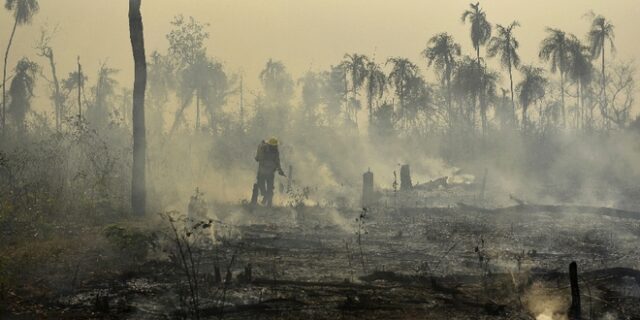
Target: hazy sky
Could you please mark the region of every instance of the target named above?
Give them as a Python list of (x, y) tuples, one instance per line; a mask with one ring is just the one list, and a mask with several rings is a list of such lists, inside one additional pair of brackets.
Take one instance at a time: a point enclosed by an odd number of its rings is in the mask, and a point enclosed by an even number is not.
[[(174, 15), (182, 14), (210, 24), (209, 30), (208, 53), (224, 63), (230, 72), (244, 72), (246, 85), (256, 88), (258, 84), (257, 75), (269, 57), (283, 61), (296, 79), (309, 69), (318, 71), (338, 62), (346, 52), (364, 53), (382, 62), (389, 56), (406, 56), (418, 64), (424, 72), (426, 65), (420, 54), (429, 38), (434, 34), (445, 31), (451, 33), (462, 45), (464, 53), (472, 54), (467, 25), (460, 21), (461, 14), (469, 5), (469, 0), (184, 0), (143, 0), (142, 10), (147, 52), (166, 49), (167, 43), (165, 36), (170, 28), (169, 22)], [(40, 0), (40, 10), (31, 26), (19, 28), (9, 61), (12, 68), (21, 56), (27, 56), (42, 64), (47, 75), (49, 70), (45, 60), (36, 56), (33, 48), (38, 38), (40, 28), (45, 24), (60, 28), (53, 42), (59, 74), (65, 77), (75, 66), (76, 56), (79, 55), (92, 84), (100, 62), (107, 62), (110, 66), (121, 70), (117, 77), (124, 86), (131, 78), (133, 66), (128, 31), (128, 0)], [(507, 24), (516, 19), (523, 25), (515, 33), (521, 44), (520, 52), (524, 63), (538, 62), (537, 49), (546, 26), (557, 27), (584, 38), (590, 22), (584, 16), (590, 9), (612, 20), (616, 27), (617, 58), (626, 60), (640, 57), (640, 8), (638, 0), (486, 0), (481, 3), (491, 23)], [(0, 12), (0, 47), (4, 53), (12, 22), (6, 10)]]

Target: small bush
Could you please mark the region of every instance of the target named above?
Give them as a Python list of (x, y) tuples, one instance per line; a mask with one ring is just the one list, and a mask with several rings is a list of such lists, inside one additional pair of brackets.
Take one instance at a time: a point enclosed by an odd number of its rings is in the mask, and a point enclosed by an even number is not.
[(158, 237), (156, 232), (143, 230), (133, 227), (125, 227), (117, 225), (109, 225), (104, 230), (104, 234), (108, 241), (117, 248), (125, 255), (133, 259), (137, 263), (144, 261), (150, 252), (158, 247)]

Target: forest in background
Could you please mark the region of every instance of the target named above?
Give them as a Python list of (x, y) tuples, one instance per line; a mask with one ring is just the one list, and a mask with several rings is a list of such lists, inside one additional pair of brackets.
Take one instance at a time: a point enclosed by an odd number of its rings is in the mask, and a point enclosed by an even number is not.
[[(185, 212), (191, 196), (201, 194), (212, 203), (238, 204), (249, 198), (255, 177), (254, 151), (260, 141), (272, 136), (280, 138), (282, 164), (295, 168), (294, 183), (309, 205), (356, 209), (360, 204), (361, 174), (370, 169), (376, 173), (376, 186), (389, 189), (400, 164), (410, 163), (419, 182), (464, 173), (477, 177), (488, 169), (491, 186), (533, 200), (555, 203), (575, 203), (626, 208), (627, 199), (637, 194), (639, 149), (634, 62), (616, 60), (614, 22), (591, 12), (582, 35), (548, 27), (538, 49), (539, 61), (520, 61), (518, 35), (527, 30), (516, 21), (493, 22), (478, 2), (461, 9), (460, 21), (468, 26), (473, 47), (463, 48), (452, 35), (442, 31), (427, 39), (420, 62), (401, 57), (378, 57), (363, 53), (348, 53), (327, 70), (294, 76), (287, 71), (286, 62), (269, 58), (258, 75), (235, 74), (211, 56), (204, 44), (209, 35), (207, 22), (179, 15), (168, 21), (173, 29), (166, 36), (168, 51), (150, 51), (147, 57), (147, 90), (145, 104), (147, 217), (172, 209)], [(17, 58), (11, 55), (11, 41), (21, 41), (15, 31), (29, 22), (39, 9), (37, 0), (7, 0), (5, 7), (15, 17), (4, 59), (0, 152), (0, 244), (6, 248), (29, 248), (34, 240), (49, 241), (69, 231), (124, 221), (144, 224), (145, 217), (135, 217), (131, 208), (133, 101), (132, 85), (113, 80), (119, 67), (105, 63), (97, 70), (83, 70), (80, 56), (76, 70), (57, 70), (56, 61), (67, 52), (50, 45), (55, 30), (43, 29), (41, 39), (31, 55)], [(9, 255), (1, 257), (0, 284), (11, 285), (11, 271), (23, 267)], [(48, 87), (49, 104), (35, 107), (34, 87)], [(257, 91), (242, 88), (245, 77), (257, 77), (262, 87)], [(292, 195), (281, 191), (276, 202), (283, 207), (292, 201)], [(488, 68), (487, 60), (499, 60), (501, 69)], [(438, 81), (427, 81), (429, 73)]]

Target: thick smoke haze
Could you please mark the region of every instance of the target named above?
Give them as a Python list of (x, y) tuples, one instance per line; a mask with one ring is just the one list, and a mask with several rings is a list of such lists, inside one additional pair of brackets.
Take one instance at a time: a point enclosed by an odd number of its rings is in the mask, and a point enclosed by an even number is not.
[[(222, 62), (229, 71), (244, 74), (248, 90), (260, 90), (257, 76), (268, 58), (284, 61), (294, 78), (301, 77), (308, 71), (320, 71), (339, 61), (346, 52), (360, 52), (376, 58), (380, 63), (392, 56), (406, 56), (419, 65), (425, 75), (433, 78), (433, 72), (425, 72), (426, 64), (420, 54), (429, 38), (439, 32), (448, 32), (470, 52), (472, 48), (467, 26), (460, 22), (460, 8), (467, 6), (469, 1), (459, 0), (450, 1), (444, 0), (433, 1), (407, 0), (399, 4), (384, 0), (359, 0), (347, 1), (331, 0), (293, 1), (283, 0), (267, 1), (157, 0), (141, 6), (145, 22), (145, 39), (148, 52), (167, 50), (166, 36), (170, 29), (168, 22), (176, 15), (193, 16), (199, 21), (209, 24), (210, 37), (206, 43), (210, 54)], [(122, 84), (132, 82), (133, 63), (131, 59), (126, 18), (127, 3), (104, 0), (79, 1), (73, 0), (48, 0), (40, 2), (41, 12), (30, 26), (26, 26), (17, 31), (20, 37), (11, 53), (10, 60), (14, 62), (24, 55), (28, 56), (39, 39), (41, 26), (46, 25), (59, 28), (51, 44), (65, 54), (58, 58), (59, 69), (66, 72), (75, 68), (76, 56), (80, 56), (87, 70), (96, 70), (103, 61), (120, 71), (115, 78)], [(538, 1), (515, 0), (511, 1), (489, 1), (483, 4), (491, 22), (505, 24), (517, 19), (523, 27), (519, 35), (522, 60), (528, 63), (538, 63), (538, 44), (544, 36), (544, 27), (556, 27), (583, 37), (589, 22), (583, 16), (591, 10), (616, 22), (617, 58), (621, 60), (640, 59), (640, 48), (635, 31), (639, 26), (636, 18), (640, 13), (640, 9), (634, 0), (616, 0), (614, 5), (607, 1), (592, 0)], [(0, 14), (0, 24), (9, 31), (12, 20), (5, 9)], [(0, 44), (6, 43), (10, 32), (0, 33)], [(40, 87), (40, 99), (47, 94)], [(489, 65), (497, 68), (495, 61), (489, 60)], [(508, 85), (503, 76), (502, 86)]]
[[(638, 96), (640, 8), (636, 0), (514, 0), (473, 2), (466, 0), (129, 0), (5, 0), (0, 13), (0, 52), (7, 52), (0, 129), (0, 319), (59, 318), (239, 319), (258, 318), (380, 319), (384, 318), (483, 319), (580, 319), (640, 318), (640, 112)], [(257, 186), (267, 180), (265, 191)]]

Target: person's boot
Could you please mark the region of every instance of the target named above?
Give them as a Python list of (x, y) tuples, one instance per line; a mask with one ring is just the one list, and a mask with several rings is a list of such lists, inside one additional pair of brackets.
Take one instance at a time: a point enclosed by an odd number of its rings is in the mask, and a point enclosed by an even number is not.
[(268, 198), (266, 200), (266, 206), (268, 207), (272, 207), (272, 204), (273, 194), (269, 194), (269, 196), (264, 198)]
[(259, 189), (257, 184), (254, 184), (253, 187), (252, 191), (251, 204), (252, 205), (254, 206), (257, 205), (257, 201), (258, 197)]

